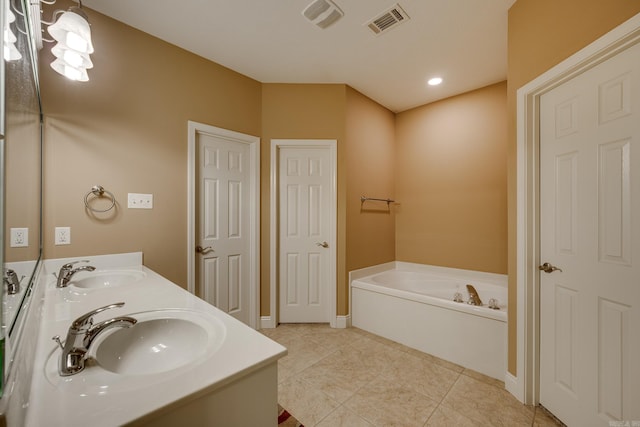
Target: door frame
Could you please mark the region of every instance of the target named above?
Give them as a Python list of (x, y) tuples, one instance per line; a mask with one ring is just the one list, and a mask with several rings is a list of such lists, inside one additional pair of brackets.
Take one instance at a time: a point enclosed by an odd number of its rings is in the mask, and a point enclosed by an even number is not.
[(540, 373), (539, 358), (540, 351), (539, 347), (540, 325), (539, 273), (538, 266), (540, 262), (539, 244), (540, 240), (539, 219), (539, 119), (540, 97), (547, 92), (640, 42), (640, 14), (638, 14), (522, 87), (517, 92), (517, 212), (516, 232), (517, 334), (517, 376), (507, 372), (505, 378), (506, 389), (525, 404), (539, 404), (539, 377)]
[(250, 156), (249, 161), (250, 184), (249, 195), (251, 206), (249, 218), (250, 241), (249, 246), (250, 265), (249, 270), (249, 325), (254, 329), (258, 328), (260, 284), (259, 277), (260, 246), (260, 220), (259, 216), (260, 206), (260, 138), (258, 137), (188, 120), (188, 163), (187, 214), (188, 218), (187, 231), (187, 289), (190, 293), (195, 294), (196, 285), (195, 268), (197, 260), (195, 254), (196, 238), (195, 234), (196, 226), (196, 180), (198, 168), (196, 163), (197, 151), (197, 134), (206, 134), (232, 142), (245, 144), (249, 145)]
[(279, 319), (278, 278), (279, 242), (278, 173), (279, 150), (283, 147), (294, 148), (324, 148), (329, 150), (332, 163), (331, 192), (331, 212), (328, 242), (330, 250), (329, 288), (328, 292), (329, 304), (328, 318), (331, 327), (337, 327), (337, 317), (336, 313), (337, 283), (337, 198), (337, 140), (321, 139), (271, 139), (271, 145), (270, 202), (270, 319), (265, 319), (263, 326), (273, 328), (277, 326)]

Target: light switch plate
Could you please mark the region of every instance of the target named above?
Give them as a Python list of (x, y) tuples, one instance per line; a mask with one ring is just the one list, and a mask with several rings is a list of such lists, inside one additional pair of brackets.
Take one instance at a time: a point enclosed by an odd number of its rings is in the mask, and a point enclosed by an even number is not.
[(135, 209), (153, 209), (153, 194), (128, 193), (128, 208)]
[(10, 247), (28, 247), (28, 228), (10, 228)]

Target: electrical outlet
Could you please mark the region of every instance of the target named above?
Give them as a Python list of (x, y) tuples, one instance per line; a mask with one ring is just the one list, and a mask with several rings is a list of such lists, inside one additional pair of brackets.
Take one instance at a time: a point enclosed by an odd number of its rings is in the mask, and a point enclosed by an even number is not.
[(70, 227), (55, 227), (55, 245), (69, 245), (71, 242), (70, 231)]
[(153, 209), (153, 196), (154, 195), (150, 194), (128, 193), (128, 208), (135, 209)]
[(28, 247), (28, 228), (10, 228), (10, 247)]

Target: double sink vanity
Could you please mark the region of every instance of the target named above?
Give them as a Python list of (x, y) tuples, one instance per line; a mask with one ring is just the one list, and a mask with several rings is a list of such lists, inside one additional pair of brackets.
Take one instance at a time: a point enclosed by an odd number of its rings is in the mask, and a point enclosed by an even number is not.
[[(174, 284), (142, 265), (142, 253), (92, 257), (86, 262), (80, 259), (45, 260), (39, 286), (43, 286), (43, 303), (36, 347), (31, 392), (25, 422), (27, 426), (57, 425), (74, 426), (152, 425), (157, 426), (190, 425), (275, 426), (277, 418), (277, 360), (286, 354), (285, 348)], [(62, 284), (58, 275), (71, 272), (66, 283)], [(60, 266), (69, 263), (66, 273)]]

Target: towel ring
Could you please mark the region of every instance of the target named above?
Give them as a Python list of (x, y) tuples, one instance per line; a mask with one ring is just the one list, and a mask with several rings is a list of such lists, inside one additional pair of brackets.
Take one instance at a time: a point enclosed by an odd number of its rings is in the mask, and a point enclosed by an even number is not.
[[(114, 207), (116, 203), (115, 196), (111, 192), (107, 191), (100, 185), (94, 185), (91, 189), (84, 197), (84, 203), (87, 209), (96, 212), (101, 213), (106, 212), (110, 210)], [(89, 197), (92, 195), (98, 198), (102, 197), (106, 194), (111, 200), (111, 205), (107, 208), (102, 210), (93, 208), (89, 204)]]

